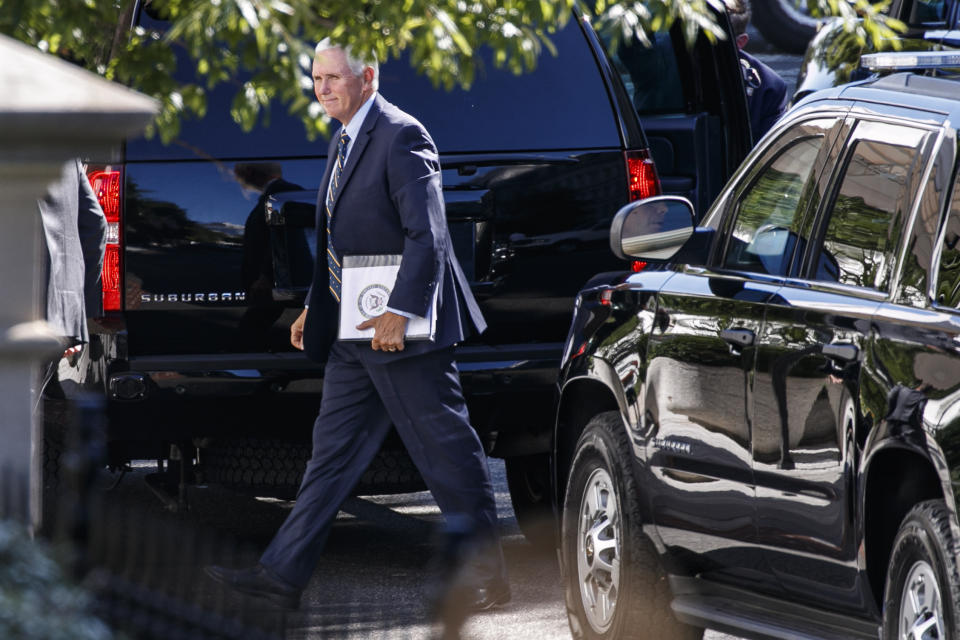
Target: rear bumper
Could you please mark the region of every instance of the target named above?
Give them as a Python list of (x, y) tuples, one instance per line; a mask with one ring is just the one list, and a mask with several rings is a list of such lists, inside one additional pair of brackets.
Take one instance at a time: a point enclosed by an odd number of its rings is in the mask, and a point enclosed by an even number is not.
[(112, 455), (117, 458), (163, 456), (167, 444), (209, 438), (255, 436), (308, 441), (319, 404), (323, 369), (300, 354), (237, 354), (226, 356), (213, 355), (168, 357), (162, 356), (131, 358), (124, 370), (112, 373), (107, 382), (108, 406), (108, 435)]
[[(308, 441), (322, 394), (323, 368), (299, 353), (178, 356), (152, 356), (131, 358), (122, 372), (115, 369), (107, 381), (109, 438), (121, 450), (162, 451), (164, 444), (204, 438), (257, 436)], [(474, 425), (489, 452), (498, 456), (517, 455), (547, 451), (555, 404), (555, 388), (561, 345), (554, 344), (532, 347), (501, 347), (465, 346), (456, 351), (462, 384)]]

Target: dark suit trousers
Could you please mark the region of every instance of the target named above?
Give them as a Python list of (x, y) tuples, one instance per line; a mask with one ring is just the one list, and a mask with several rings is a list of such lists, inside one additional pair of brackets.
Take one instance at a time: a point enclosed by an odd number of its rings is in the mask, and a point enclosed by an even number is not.
[(449, 530), (476, 535), (494, 542), (490, 573), (504, 575), (502, 554), (497, 539), (496, 508), (485, 454), (475, 431), (470, 424), (451, 347), (384, 363), (372, 363), (368, 344), (338, 342), (333, 345), (325, 371), (322, 403), (313, 430), (313, 450), (293, 509), (262, 556), (261, 563), (300, 588), (307, 584), (320, 558), (329, 530), (343, 500), (347, 497), (379, 449), (392, 423), (398, 432), (445, 517)]

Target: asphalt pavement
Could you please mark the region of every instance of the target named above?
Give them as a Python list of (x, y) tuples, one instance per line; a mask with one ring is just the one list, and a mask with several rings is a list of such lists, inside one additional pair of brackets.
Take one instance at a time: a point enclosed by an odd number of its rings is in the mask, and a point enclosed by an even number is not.
[[(439, 541), (441, 514), (429, 492), (348, 499), (334, 524), (324, 553), (304, 594), (299, 612), (285, 613), (259, 600), (233, 595), (205, 577), (202, 566), (213, 563), (242, 568), (254, 564), (293, 504), (289, 501), (254, 497), (215, 486), (196, 485), (188, 490), (189, 511), (172, 514), (148, 491), (145, 477), (152, 469), (148, 465), (135, 469), (115, 488), (107, 492), (107, 499), (133, 516), (122, 528), (131, 536), (145, 536), (150, 547), (163, 547), (122, 563), (127, 575), (152, 576), (150, 581), (228, 619), (266, 628), (284, 640), (312, 640), (334, 638), (345, 640), (433, 640), (441, 629), (432, 623), (425, 596), (431, 560)], [(513, 596), (509, 605), (472, 617), (462, 630), (462, 640), (568, 640), (571, 636), (567, 624), (561, 579), (555, 552), (533, 548), (520, 533), (509, 498), (503, 461), (491, 458), (490, 467), (495, 490), (502, 540)], [(705, 640), (740, 640), (733, 636), (707, 631)], [(139, 532), (135, 522), (147, 523), (150, 533)], [(200, 555), (188, 551), (198, 546), (208, 551)]]

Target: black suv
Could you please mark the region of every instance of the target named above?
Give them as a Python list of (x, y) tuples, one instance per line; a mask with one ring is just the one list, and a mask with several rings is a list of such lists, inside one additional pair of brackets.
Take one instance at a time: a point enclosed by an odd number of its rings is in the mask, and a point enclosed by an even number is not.
[(562, 507), (562, 557), (570, 625), (576, 638), (699, 638), (705, 626), (759, 638), (951, 639), (960, 637), (960, 525), (957, 510), (960, 446), (960, 192), (957, 123), (960, 119), (960, 83), (905, 72), (816, 93), (790, 110), (745, 161), (696, 229), (691, 203), (667, 195), (627, 205), (616, 215), (611, 231), (611, 247), (619, 256), (671, 264), (663, 270), (613, 276), (581, 292), (565, 350), (555, 440), (556, 500)]
[[(542, 55), (534, 72), (520, 76), (495, 68), (490, 55), (470, 91), (437, 89), (402, 59), (381, 66), (380, 92), (423, 122), (439, 147), (449, 225), (457, 254), (490, 327), (484, 334), (458, 347), (457, 357), (472, 419), (491, 455), (505, 457), (520, 525), (550, 508), (547, 462), (560, 356), (575, 295), (594, 272), (625, 268), (607, 249), (606, 231), (614, 211), (631, 200), (663, 191), (710, 202), (750, 148), (749, 125), (733, 40), (712, 45), (703, 37), (692, 51), (684, 47), (681, 26), (654, 36), (656, 47), (624, 46), (612, 61), (588, 21), (577, 15), (551, 38), (559, 53)], [(232, 88), (211, 94), (206, 119), (184, 123), (179, 142), (166, 147), (155, 140), (130, 140), (114, 164), (95, 167), (92, 175), (113, 227), (104, 279), (107, 314), (74, 375), (82, 384), (107, 393), (110, 464), (119, 467), (132, 460), (196, 460), (205, 480), (289, 494), (296, 489), (310, 450), (310, 428), (318, 407), (322, 370), (289, 345), (289, 326), (301, 310), (316, 251), (314, 216), (317, 184), (323, 172), (327, 141), (306, 141), (302, 124), (274, 107), (271, 123), (245, 134), (228, 118)], [(423, 487), (397, 438), (390, 440), (361, 483), (360, 492), (403, 491)], [(166, 25), (143, 11), (136, 17), (142, 27), (163, 30)]]
[[(822, 25), (807, 46), (797, 79), (793, 101), (797, 102), (815, 91), (866, 78), (871, 72), (860, 65), (861, 56), (873, 51), (857, 44), (855, 33), (850, 31), (843, 18), (828, 18)], [(903, 51), (939, 50), (960, 47), (960, 32), (956, 31), (960, 23), (960, 3), (955, 0), (892, 0), (885, 11), (887, 15), (904, 23), (906, 31), (897, 38)]]

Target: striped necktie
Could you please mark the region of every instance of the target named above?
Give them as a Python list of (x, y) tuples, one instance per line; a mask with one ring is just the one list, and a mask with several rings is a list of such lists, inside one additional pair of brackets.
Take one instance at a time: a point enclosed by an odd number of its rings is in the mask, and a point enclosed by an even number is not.
[(328, 190), (325, 206), (326, 212), (327, 258), (329, 277), (329, 287), (332, 294), (339, 304), (340, 301), (341, 285), (341, 266), (340, 261), (333, 246), (331, 234), (331, 225), (332, 213), (346, 156), (347, 146), (350, 139), (343, 129), (338, 143), (336, 163)]

